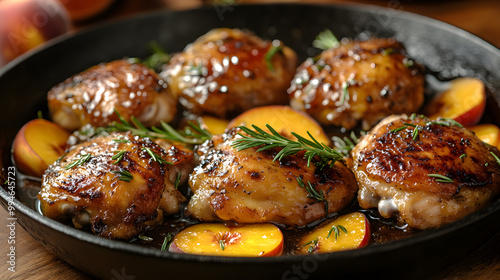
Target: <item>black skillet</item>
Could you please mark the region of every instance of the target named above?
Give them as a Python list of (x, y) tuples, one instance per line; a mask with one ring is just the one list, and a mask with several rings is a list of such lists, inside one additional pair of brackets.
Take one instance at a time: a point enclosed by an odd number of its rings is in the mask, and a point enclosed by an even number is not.
[[(68, 77), (98, 63), (126, 57), (147, 57), (147, 45), (153, 39), (172, 52), (178, 51), (201, 35), (215, 27), (233, 27), (246, 28), (265, 38), (278, 38), (297, 51), (302, 60), (317, 52), (309, 46), (319, 31), (329, 28), (339, 37), (358, 37), (375, 36), (384, 37), (393, 36), (404, 43), (412, 57), (427, 67), (428, 71), (443, 80), (460, 76), (476, 76), (483, 80), (491, 92), (485, 119), (499, 125), (500, 81), (500, 51), (482, 40), (462, 30), (431, 19), (403, 12), (361, 5), (336, 5), (328, 6), (287, 4), (283, 5), (244, 5), (211, 7), (179, 12), (159, 12), (112, 23), (65, 37), (34, 53), (29, 54), (0, 70), (0, 97), (2, 108), (0, 112), (2, 175), (6, 176), (10, 165), (10, 148), (14, 135), (24, 123), (35, 117), (38, 110), (46, 111), (46, 93), (54, 85)], [(459, 221), (435, 230), (426, 231), (406, 239), (373, 245), (357, 250), (319, 255), (274, 257), (270, 258), (231, 258), (172, 254), (123, 242), (104, 239), (45, 218), (34, 209), (33, 200), (37, 190), (21, 189), (21, 178), (16, 178), (17, 195), (13, 203), (18, 223), (52, 253), (81, 270), (103, 279), (282, 279), (344, 278), (355, 279), (362, 277), (392, 279), (407, 278), (421, 279), (441, 269), (469, 253), (499, 230), (500, 201), (496, 200), (490, 206)], [(7, 208), (8, 194), (4, 185), (0, 192), (2, 207)]]

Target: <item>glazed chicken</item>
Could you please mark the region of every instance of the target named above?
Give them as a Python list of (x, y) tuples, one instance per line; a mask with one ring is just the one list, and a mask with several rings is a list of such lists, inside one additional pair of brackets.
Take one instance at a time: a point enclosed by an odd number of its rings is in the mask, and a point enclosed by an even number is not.
[(288, 101), (286, 92), (294, 73), (297, 63), (297, 57), (293, 50), (285, 46), (279, 41), (265, 41), (248, 32), (235, 29), (228, 29), (224, 28), (211, 31), (186, 47), (182, 53), (174, 55), (170, 62), (160, 74), (168, 83), (170, 89), (186, 110), (198, 115), (208, 114), (223, 118), (230, 117), (254, 107), (272, 104), (284, 104)]
[(141, 64), (130, 62), (126, 60), (118, 60), (112, 62), (96, 65), (83, 72), (73, 76), (51, 89), (48, 94), (48, 104), (52, 120), (68, 130), (76, 130), (87, 124), (97, 127), (106, 126), (113, 121), (117, 121), (118, 117), (114, 112), (114, 108), (127, 122), (133, 115), (143, 124), (147, 126), (159, 125), (160, 120), (168, 122), (175, 118), (177, 99), (167, 91), (165, 82), (152, 70)]
[(378, 207), (378, 211), (384, 218), (397, 217), (401, 222), (418, 229), (435, 228), (459, 219), (487, 205), (500, 192), (500, 164), (493, 155), (500, 156), (498, 149), (485, 144), (470, 131), (447, 119), (430, 120), (424, 117), (404, 116), (390, 116), (373, 128), (352, 151), (353, 161), (352, 169), (360, 187), (358, 195), (359, 205), (365, 209)]
[(350, 41), (335, 48), (324, 51), (316, 58), (309, 58), (299, 67), (288, 91), (291, 105), (294, 109), (305, 111), (321, 123), (325, 125), (341, 126), (347, 129), (353, 129), (360, 121), (364, 130), (368, 130), (383, 118), (392, 114), (411, 113), (416, 112), (424, 101), (424, 82), (423, 67), (409, 59), (402, 44), (392, 39), (372, 39), (364, 42)]
[(101, 136), (75, 146), (61, 159), (49, 167), (43, 176), (42, 189), (38, 196), (41, 203), (41, 209), (44, 215), (55, 220), (64, 221), (71, 219), (76, 228), (90, 228), (93, 233), (100, 236), (116, 239), (129, 239), (139, 234), (145, 229), (163, 221), (163, 215), (178, 213), (182, 202), (186, 200), (175, 186), (176, 180), (186, 180), (193, 167), (193, 152), (182, 147), (162, 144), (164, 148), (147, 138), (140, 138), (129, 133), (114, 133), (108, 136)]
[[(239, 151), (231, 146), (235, 139), (242, 138), (237, 133), (239, 129), (232, 129), (225, 134), (216, 136), (211, 141), (207, 141), (198, 151), (201, 155), (200, 159), (201, 163), (196, 167), (189, 180), (189, 185), (193, 193), (188, 205), (187, 211), (194, 217), (204, 221), (231, 221), (239, 223), (256, 223), (271, 222), (289, 226), (304, 226), (324, 217), (329, 213), (335, 213), (350, 205), (354, 198), (357, 191), (357, 185), (353, 175), (341, 162), (336, 162), (332, 168), (327, 167), (320, 169), (313, 164), (307, 167), (307, 161), (303, 157), (303, 153), (285, 157), (281, 161), (272, 159), (280, 151), (276, 148), (256, 153), (257, 147)], [(319, 198), (310, 195), (312, 191), (317, 191)], [(303, 183), (302, 187), (297, 178)]]

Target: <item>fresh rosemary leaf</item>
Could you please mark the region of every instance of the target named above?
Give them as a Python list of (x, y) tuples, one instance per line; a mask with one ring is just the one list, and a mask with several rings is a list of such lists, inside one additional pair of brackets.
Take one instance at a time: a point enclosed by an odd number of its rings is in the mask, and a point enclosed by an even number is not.
[(317, 48), (322, 50), (326, 50), (336, 48), (340, 46), (340, 44), (338, 40), (334, 34), (328, 29), (320, 33), (312, 43), (313, 46)]
[(222, 250), (223, 252), (225, 249), (225, 243), (223, 239), (220, 239), (219, 242), (220, 247)]
[(115, 122), (104, 129), (107, 132), (117, 131), (126, 132), (130, 131), (134, 135), (142, 137), (148, 137), (152, 139), (163, 139), (180, 142), (188, 144), (200, 144), (211, 138), (213, 136), (206, 130), (199, 127), (201, 126), (191, 123), (189, 124), (192, 128), (189, 135), (182, 132), (177, 131), (165, 122), (161, 121), (161, 128), (152, 127), (151, 130), (147, 128), (134, 117), (131, 118), (132, 125), (128, 122), (115, 110), (115, 112), (119, 118), (119, 122)]
[(170, 61), (171, 57), (156, 41), (152, 41), (151, 43), (150, 41), (149, 47), (152, 52), (152, 54), (148, 57), (142, 60), (142, 63), (148, 67), (156, 71), (156, 72), (160, 72), (162, 70), (162, 66)]
[(124, 139), (121, 138), (117, 139), (112, 139), (113, 142), (118, 143), (131, 143), (131, 141), (127, 139)]
[(119, 180), (120, 180), (124, 181), (129, 182), (133, 179), (133, 175), (129, 172), (126, 170), (120, 169), (122, 170), (115, 170), (111, 171), (113, 174), (120, 175)]
[(318, 191), (308, 180), (308, 185), (306, 186), (303, 181), (300, 177), (296, 178), (298, 182), (300, 187), (305, 188), (308, 193), (307, 197), (315, 200), (315, 203), (320, 202), (324, 202), (325, 214), (326, 216), (328, 213), (328, 202), (325, 197), (323, 191)]
[(463, 158), (467, 157), (467, 154), (462, 154), (460, 157), (460, 159), (465, 159)]
[[(274, 67), (272, 63), (272, 59), (276, 53), (282, 50), (281, 42), (280, 44), (279, 41), (275, 40), (276, 41), (273, 41), (272, 45), (266, 53), (265, 55), (265, 59), (267, 64), (267, 66), (269, 69), (269, 70), (274, 72)], [(275, 44), (275, 42), (278, 42), (278, 44)]]
[(262, 146), (259, 150), (261, 151), (270, 146), (273, 148), (278, 147), (283, 148), (275, 155), (274, 160), (281, 160), (287, 156), (294, 155), (301, 151), (305, 151), (304, 158), (307, 159), (309, 167), (313, 158), (317, 157), (319, 161), (315, 163), (320, 169), (328, 165), (332, 166), (337, 161), (343, 161), (343, 155), (339, 152), (319, 142), (308, 132), (308, 135), (311, 140), (305, 138), (293, 132), (291, 134), (297, 138), (297, 140), (291, 140), (281, 135), (269, 125), (265, 124), (271, 133), (265, 131), (256, 125), (252, 125), (253, 130), (245, 126), (238, 126), (245, 134), (239, 133), (242, 138), (236, 139), (231, 146), (239, 151), (254, 147)]
[(343, 226), (342, 225), (338, 225), (334, 226), (330, 229), (326, 238), (328, 239), (333, 231), (335, 240), (336, 242), (340, 234), (342, 230), (346, 235), (348, 233), (347, 229)]
[(146, 236), (142, 235), (138, 235), (138, 237), (139, 239), (144, 241), (149, 242), (153, 241), (153, 238)]
[(310, 246), (307, 251), (307, 253), (311, 253), (314, 252), (315, 249), (319, 241), (319, 239), (317, 238), (313, 240), (306, 243), (301, 246), (302, 247), (306, 247), (304, 246), (310, 245)]
[(413, 142), (414, 141), (416, 141), (418, 139), (419, 127), (417, 126), (416, 125), (412, 133)]
[[(345, 136), (344, 138), (341, 138), (337, 136), (332, 137), (333, 143), (337, 150), (345, 156), (348, 156), (351, 150), (355, 147), (358, 142), (359, 144), (359, 139), (353, 131), (352, 131), (349, 137)], [(362, 136), (366, 133), (363, 131), (360, 132), (361, 136)]]
[(153, 161), (155, 161), (161, 164), (172, 164), (172, 163), (165, 160), (160, 156), (152, 151), (149, 147), (142, 147), (141, 150), (145, 151), (149, 154)]
[(343, 82), (342, 87), (341, 95), (340, 98), (340, 102), (338, 106), (342, 106), (343, 105), (347, 102), (349, 101), (350, 97), (348, 89), (350, 85), (350, 83), (348, 82)]
[(123, 155), (127, 152), (123, 150), (119, 150), (121, 151), (115, 151), (115, 153), (117, 154), (113, 155), (112, 160), (114, 160), (116, 161), (112, 164), (116, 164), (120, 162), (123, 158)]
[(391, 130), (388, 132), (392, 133), (396, 133), (409, 127), (405, 125)]
[(178, 172), (176, 179), (174, 183), (175, 190), (176, 189), (178, 189), (181, 177), (181, 172)]
[(161, 251), (163, 251), (168, 250), (168, 249), (170, 245), (173, 240), (174, 236), (174, 234), (169, 232), (165, 237), (163, 243), (161, 247)]
[(77, 159), (68, 164), (65, 168), (67, 170), (72, 168), (78, 165), (82, 165), (83, 164), (89, 160), (90, 160), (91, 156), (91, 154), (88, 154), (81, 156)]
[(452, 183), (453, 181), (452, 179), (443, 175), (437, 174), (428, 174), (429, 178), (430, 177), (436, 178), (436, 182), (448, 183)]
[(495, 158), (496, 162), (500, 165), (500, 159), (495, 153), (491, 152), (489, 153)]

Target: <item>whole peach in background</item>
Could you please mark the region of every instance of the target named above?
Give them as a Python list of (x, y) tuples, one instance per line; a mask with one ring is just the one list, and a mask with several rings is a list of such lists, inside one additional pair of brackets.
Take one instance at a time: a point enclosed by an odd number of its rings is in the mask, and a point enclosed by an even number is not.
[(51, 39), (69, 31), (72, 27), (68, 14), (62, 5), (57, 0), (4, 0), (0, 2), (0, 68), (15, 58), (29, 50)]

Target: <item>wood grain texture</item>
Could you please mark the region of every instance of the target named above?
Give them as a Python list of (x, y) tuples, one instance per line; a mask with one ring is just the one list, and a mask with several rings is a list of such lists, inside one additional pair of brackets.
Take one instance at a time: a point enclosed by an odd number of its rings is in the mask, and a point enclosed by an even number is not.
[[(422, 1), (400, 1), (396, 0), (386, 1), (365, 0), (349, 1), (315, 1), (303, 0), (294, 2), (319, 3), (346, 2), (366, 3), (399, 10), (404, 10), (431, 17), (446, 22), (464, 29), (482, 38), (500, 48), (500, 21), (498, 17), (500, 13), (500, 0)], [(0, 279), (61, 279), (90, 280), (94, 278), (70, 266), (61, 260), (49, 253), (17, 224), (16, 230), (16, 272), (10, 272), (6, 263), (8, 250), (7, 239), (10, 233), (6, 226), (8, 216), (6, 211), (0, 207), (0, 240), (1, 244), (0, 271)], [(451, 280), (460, 279), (481, 280), (500, 279), (500, 231), (494, 237), (467, 257), (431, 278), (431, 280)], [(109, 10), (90, 20), (76, 24), (76, 28), (80, 28), (107, 20), (160, 9), (183, 9), (195, 7), (202, 4), (202, 0), (119, 0)], [(270, 1), (258, 0), (236, 0), (235, 3), (261, 3)], [(470, 237), (464, 237), (464, 243)]]

